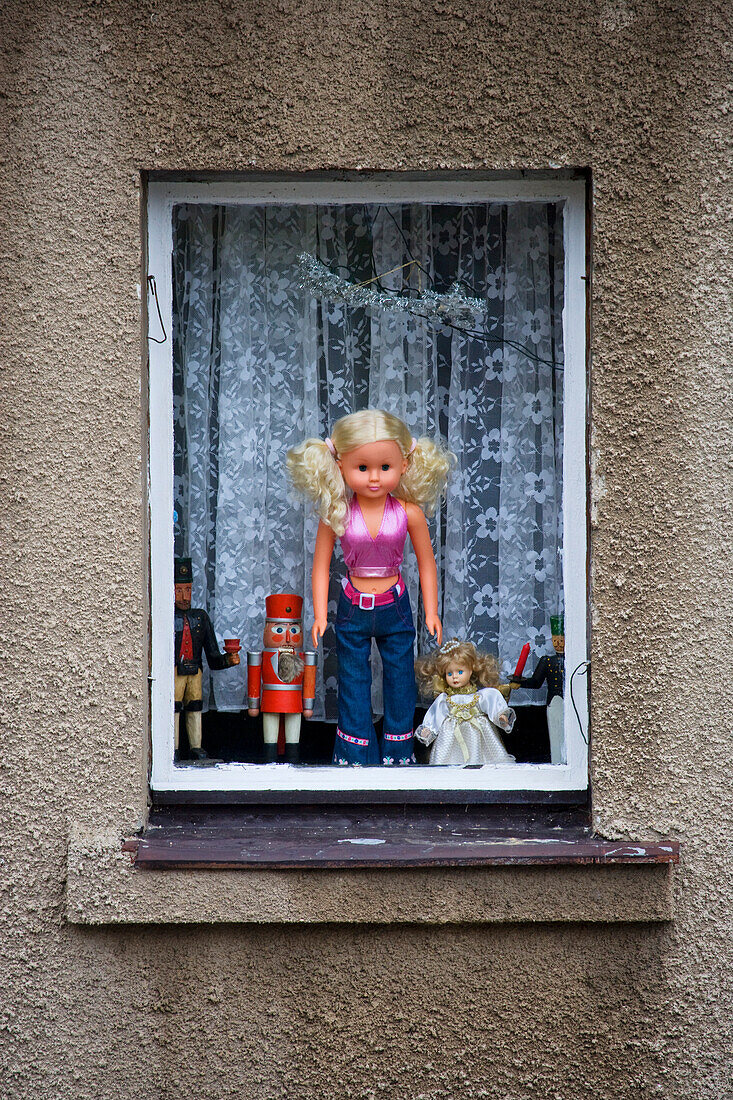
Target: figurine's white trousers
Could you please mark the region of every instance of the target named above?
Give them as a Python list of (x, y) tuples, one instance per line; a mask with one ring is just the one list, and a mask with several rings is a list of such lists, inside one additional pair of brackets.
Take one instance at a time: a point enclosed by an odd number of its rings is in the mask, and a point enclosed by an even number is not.
[(547, 708), (547, 720), (550, 744), (551, 764), (559, 764), (566, 763), (566, 758), (564, 738), (564, 702), (562, 696), (554, 696)]
[[(280, 713), (263, 712), (263, 730), (264, 744), (275, 745), (278, 739)], [(300, 735), (301, 715), (297, 713), (288, 713), (284, 715), (285, 721), (285, 739), (287, 744), (299, 744)]]
[[(186, 731), (188, 738), (190, 748), (195, 749), (200, 749), (202, 745), (202, 717), (200, 711), (185, 711), (186, 727)], [(179, 739), (180, 721), (181, 713), (175, 713), (174, 744), (175, 749), (178, 750), (179, 746)]]

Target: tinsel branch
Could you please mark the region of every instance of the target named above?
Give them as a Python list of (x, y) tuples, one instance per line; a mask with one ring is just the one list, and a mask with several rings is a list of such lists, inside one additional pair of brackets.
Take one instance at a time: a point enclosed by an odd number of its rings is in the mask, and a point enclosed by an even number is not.
[(330, 271), (324, 264), (308, 253), (298, 255), (300, 274), (297, 286), (332, 302), (367, 310), (379, 310), (396, 315), (416, 316), (441, 325), (471, 322), (486, 312), (486, 305), (481, 299), (467, 296), (459, 283), (454, 283), (446, 294), (440, 294), (428, 289), (415, 296), (388, 292), (379, 288), (375, 283), (356, 285)]

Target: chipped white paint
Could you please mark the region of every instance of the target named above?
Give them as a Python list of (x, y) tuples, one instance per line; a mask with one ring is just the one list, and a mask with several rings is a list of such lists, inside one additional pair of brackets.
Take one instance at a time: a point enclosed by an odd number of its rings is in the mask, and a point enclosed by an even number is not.
[(373, 838), (340, 838), (338, 841), (339, 844), (346, 844), (374, 846), (382, 845), (386, 843), (385, 839)]

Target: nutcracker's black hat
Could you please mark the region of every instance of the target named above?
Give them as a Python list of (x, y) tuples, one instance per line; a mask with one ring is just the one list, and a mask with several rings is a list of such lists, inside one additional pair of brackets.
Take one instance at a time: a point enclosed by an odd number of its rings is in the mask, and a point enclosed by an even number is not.
[(174, 584), (183, 584), (192, 583), (192, 562), (190, 557), (175, 559), (174, 564)]

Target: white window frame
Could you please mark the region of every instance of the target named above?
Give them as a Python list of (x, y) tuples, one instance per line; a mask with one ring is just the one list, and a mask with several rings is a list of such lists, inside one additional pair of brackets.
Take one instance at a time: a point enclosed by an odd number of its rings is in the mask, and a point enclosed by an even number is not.
[(382, 794), (390, 798), (453, 792), (469, 801), (495, 791), (552, 792), (585, 791), (588, 785), (588, 696), (586, 676), (576, 676), (574, 687), (575, 714), (566, 682), (565, 731), (567, 764), (487, 765), (480, 769), (430, 767), (354, 769), (326, 765), (298, 768), (280, 764), (224, 763), (205, 768), (173, 766), (174, 713), (173, 492), (172, 210), (178, 203), (274, 204), (401, 203), (446, 203), (551, 201), (564, 203), (565, 288), (563, 318), (564, 336), (563, 561), (565, 597), (566, 663), (568, 674), (588, 658), (587, 611), (589, 597), (587, 580), (586, 433), (586, 186), (583, 180), (561, 178), (509, 180), (403, 180), (370, 176), (363, 179), (318, 179), (228, 182), (188, 182), (151, 180), (148, 185), (147, 227), (148, 274), (154, 277), (167, 340), (156, 343), (162, 336), (155, 302), (148, 296), (149, 396), (149, 510), (150, 514), (152, 789), (156, 792), (257, 792), (269, 800), (295, 792), (312, 796)]

